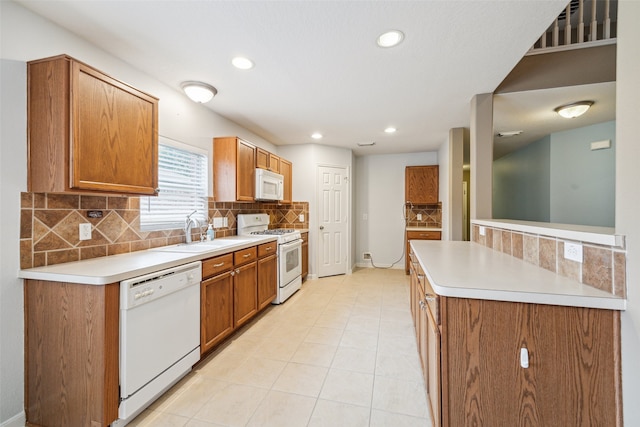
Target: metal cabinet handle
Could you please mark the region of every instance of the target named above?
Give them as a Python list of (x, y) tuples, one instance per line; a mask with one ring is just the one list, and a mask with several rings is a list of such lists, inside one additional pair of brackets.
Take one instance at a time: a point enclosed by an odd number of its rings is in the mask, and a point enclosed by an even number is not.
[(215, 264), (212, 266), (215, 268), (223, 266), (226, 263), (222, 262), (221, 263)]
[(235, 272), (236, 274), (240, 274), (240, 269), (236, 269)]
[(428, 293), (425, 293), (425, 301), (430, 302), (435, 302), (436, 300), (436, 295)]
[(419, 302), (419, 306), (422, 311), (425, 307), (425, 304), (423, 300), (420, 300)]
[(244, 253), (243, 258), (247, 258), (251, 256), (251, 254), (245, 254)]
[(273, 247), (267, 247), (266, 246), (265, 251), (269, 251), (273, 250)]

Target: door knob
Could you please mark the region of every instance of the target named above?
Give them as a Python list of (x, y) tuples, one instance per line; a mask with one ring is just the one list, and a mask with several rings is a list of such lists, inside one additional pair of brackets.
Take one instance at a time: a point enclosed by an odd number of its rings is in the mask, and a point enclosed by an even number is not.
[(321, 225), (320, 228), (320, 230), (323, 230), (324, 228), (325, 227)]

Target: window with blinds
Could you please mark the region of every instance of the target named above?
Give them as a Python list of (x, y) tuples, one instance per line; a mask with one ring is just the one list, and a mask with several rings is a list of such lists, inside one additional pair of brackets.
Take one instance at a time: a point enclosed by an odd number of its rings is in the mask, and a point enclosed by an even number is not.
[(208, 216), (207, 190), (208, 177), (207, 172), (208, 164), (206, 151), (169, 140), (162, 137), (159, 144), (158, 167), (158, 177), (159, 195), (155, 197), (140, 197), (140, 227), (141, 231), (183, 228), (187, 216), (194, 211), (198, 211), (191, 217), (196, 219), (203, 225), (207, 224)]

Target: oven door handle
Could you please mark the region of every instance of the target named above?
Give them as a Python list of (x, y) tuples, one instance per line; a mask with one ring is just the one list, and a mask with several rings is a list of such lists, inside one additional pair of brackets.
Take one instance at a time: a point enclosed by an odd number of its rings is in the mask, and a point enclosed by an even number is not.
[(284, 250), (297, 246), (301, 246), (302, 239), (298, 239), (296, 240), (282, 244), (279, 245), (279, 248)]

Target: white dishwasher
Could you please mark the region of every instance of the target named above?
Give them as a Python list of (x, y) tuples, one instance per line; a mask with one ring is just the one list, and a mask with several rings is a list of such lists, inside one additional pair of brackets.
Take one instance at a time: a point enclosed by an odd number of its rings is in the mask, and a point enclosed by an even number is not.
[(120, 282), (120, 393), (119, 418), (113, 425), (124, 426), (143, 410), (160, 395), (190, 371), (192, 367), (200, 358), (200, 300), (201, 262), (198, 261)]

